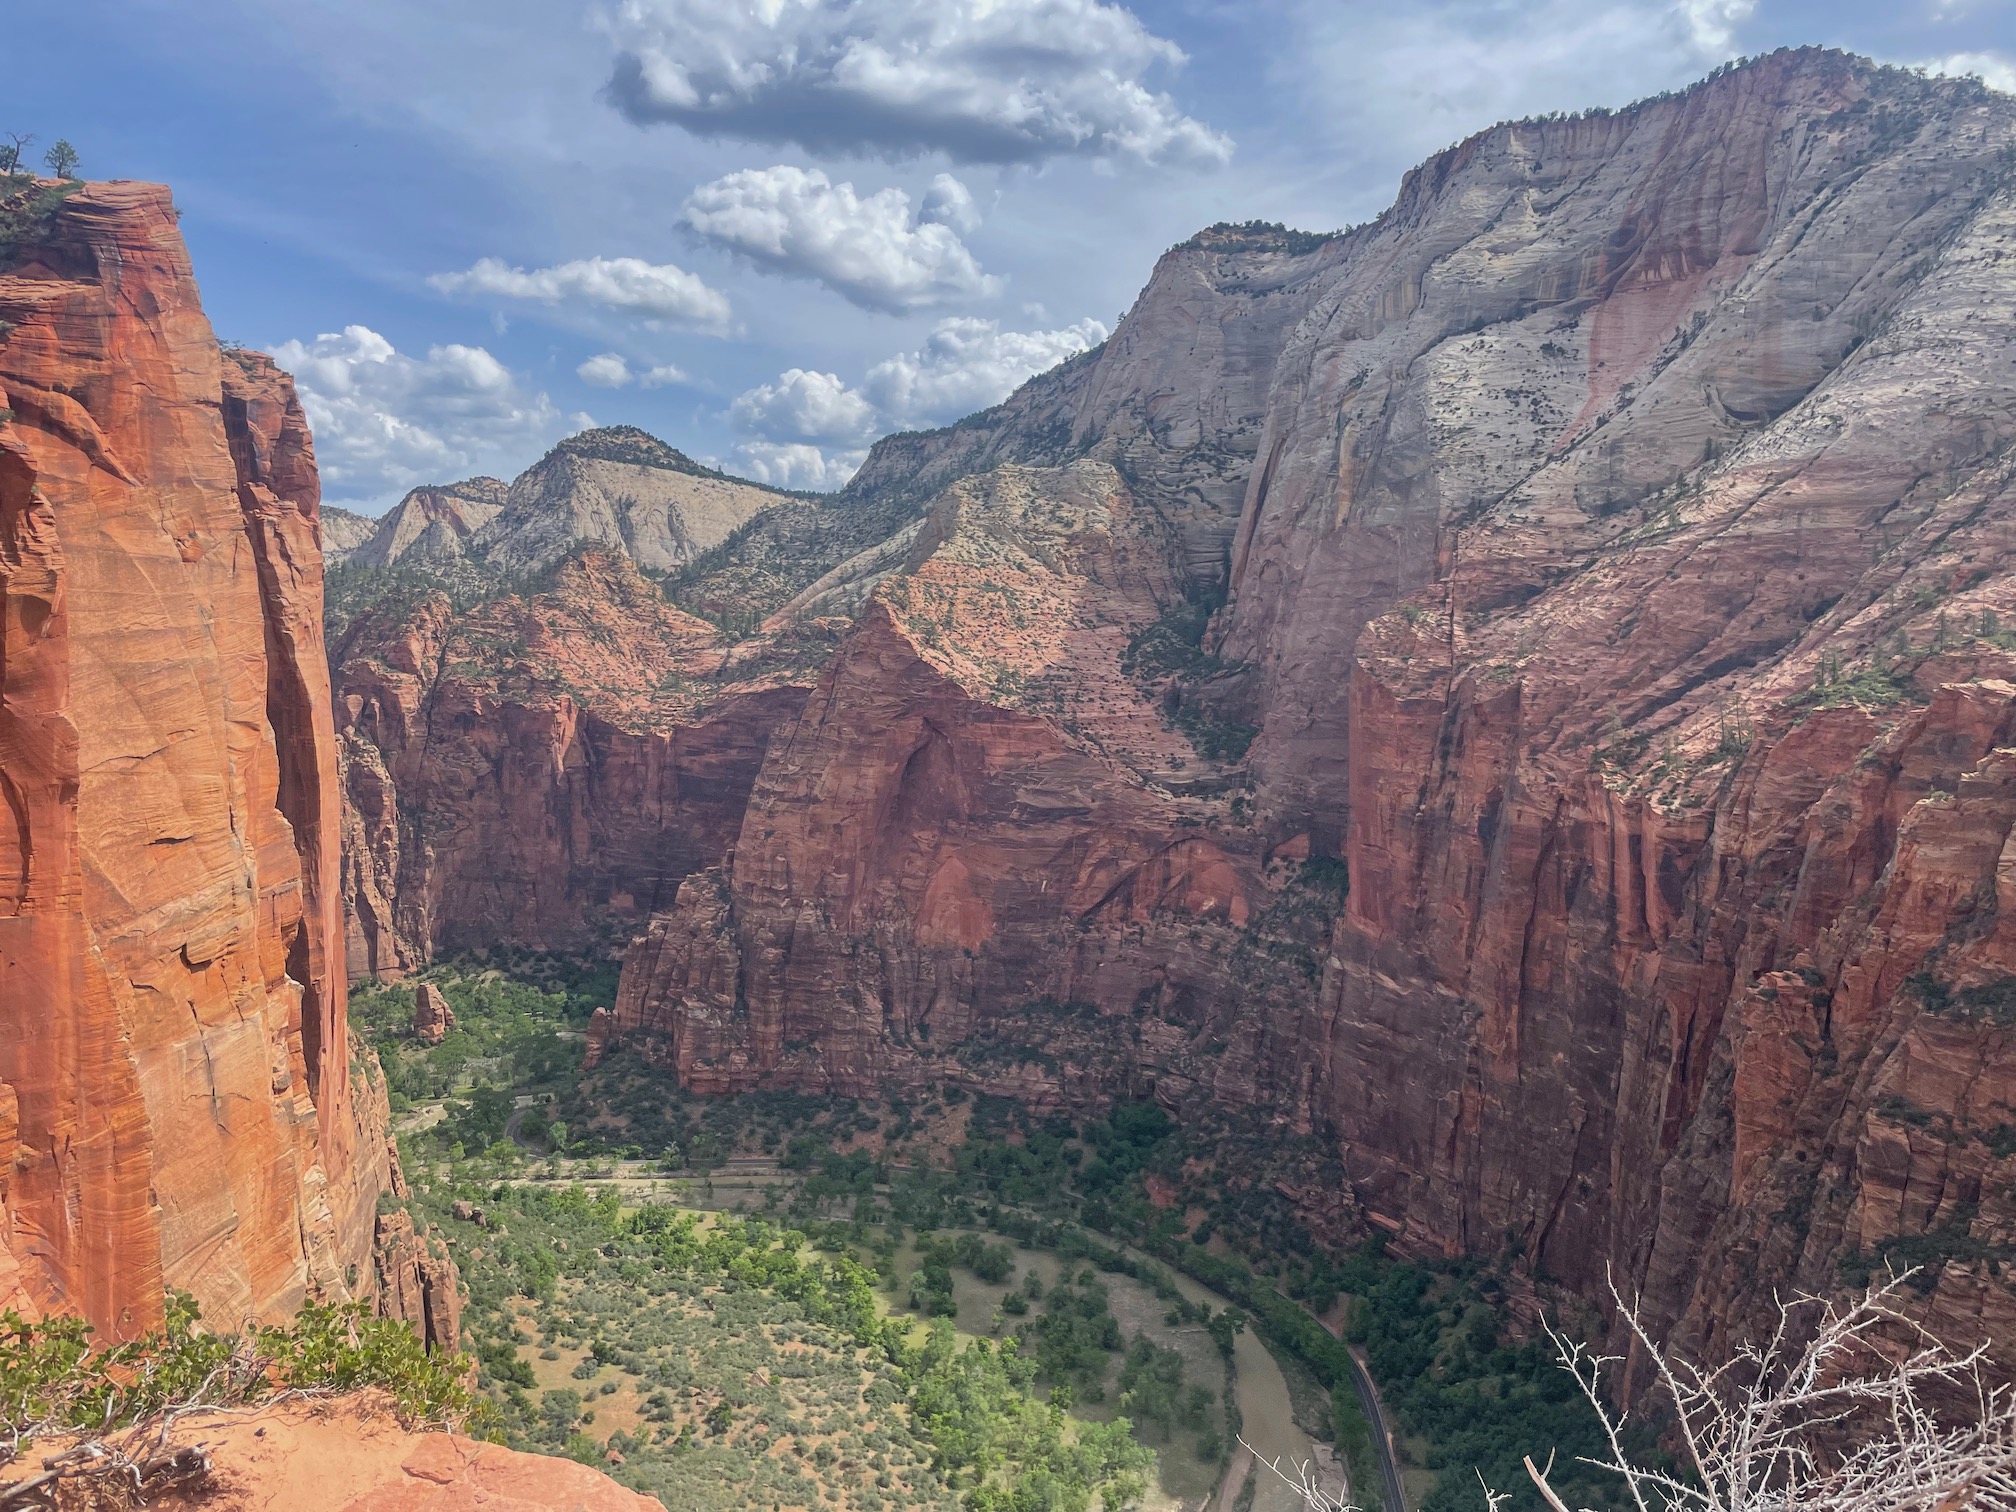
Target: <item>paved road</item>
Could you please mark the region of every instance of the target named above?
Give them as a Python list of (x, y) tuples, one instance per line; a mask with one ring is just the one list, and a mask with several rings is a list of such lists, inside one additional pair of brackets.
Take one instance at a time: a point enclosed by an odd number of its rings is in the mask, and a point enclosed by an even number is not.
[[(1393, 1450), (1393, 1439), (1371, 1378), (1353, 1350), (1350, 1355), (1352, 1378), (1365, 1416), (1371, 1427), (1374, 1446), (1379, 1458), (1384, 1482), (1384, 1501), (1386, 1512), (1407, 1512), (1398, 1465)], [(1354, 1492), (1362, 1492), (1362, 1488), (1354, 1488)]]

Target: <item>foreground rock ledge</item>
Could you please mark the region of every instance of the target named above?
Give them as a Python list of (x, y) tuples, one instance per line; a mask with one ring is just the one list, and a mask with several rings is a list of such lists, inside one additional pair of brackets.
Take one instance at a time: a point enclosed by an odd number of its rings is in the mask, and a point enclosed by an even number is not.
[(200, 1508), (207, 1512), (457, 1512), (478, 1507), (496, 1512), (664, 1512), (660, 1501), (622, 1488), (600, 1472), (566, 1459), (523, 1453), (453, 1433), (411, 1433), (400, 1426), (382, 1395), (368, 1393), (328, 1400), (293, 1401), (250, 1413), (194, 1415), (178, 1423), (175, 1440), (205, 1448), (214, 1467), (206, 1481), (153, 1498), (156, 1508)]

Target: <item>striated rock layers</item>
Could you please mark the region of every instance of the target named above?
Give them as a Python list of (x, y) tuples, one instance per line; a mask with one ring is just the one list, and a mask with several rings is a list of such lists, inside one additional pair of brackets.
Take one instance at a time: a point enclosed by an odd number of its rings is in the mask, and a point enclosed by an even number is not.
[(648, 577), (719, 547), (736, 528), (789, 495), (709, 471), (638, 429), (612, 426), (569, 437), (510, 485), (486, 478), (409, 493), (333, 581), (336, 705), (346, 787), (345, 897), (349, 908), (351, 970), (393, 977), (444, 952), (504, 946), (580, 953), (626, 935), (696, 867), (718, 861), (732, 839), (769, 731), (795, 711), (811, 681), (802, 653), (753, 646), (733, 653), (717, 626), (672, 607)]
[(369, 1293), (375, 1198), (390, 1176), (383, 1128), (352, 1095), (339, 884), (340, 795), (323, 636), (317, 481), (309, 435), (290, 381), (256, 353), (222, 353), (203, 315), (167, 192), (154, 185), (77, 186), (0, 273), (0, 816), (0, 1305), (81, 1313), (112, 1335), (131, 1334), (159, 1320), (164, 1286), (191, 1290), (210, 1317), (227, 1323), (288, 1313), (306, 1297)]
[(394, 977), (442, 953), (508, 946), (576, 952), (632, 931), (653, 909), (668, 907), (682, 877), (726, 853), (772, 730), (798, 710), (811, 679), (792, 657), (732, 656), (715, 627), (671, 607), (628, 557), (591, 549), (558, 568), (546, 592), (501, 597), (459, 612), (447, 592), (433, 588), (365, 610), (336, 646), (336, 710), (346, 783), (344, 874), (350, 970)]
[[(2015, 101), (1814, 50), (1773, 55), (1628, 111), (1494, 127), (1416, 169), (1378, 221), (1328, 239), (1228, 228), (1171, 253), (1112, 341), (954, 432), (886, 441), (863, 475), (939, 494), (925, 518), (832, 570), (772, 620), (815, 611), (851, 625), (801, 713), (771, 739), (729, 860), (692, 876), (631, 951), (606, 1043), (630, 1043), (701, 1089), (965, 1084), (1060, 1100), (1149, 1092), (1179, 1113), (1255, 1116), (1335, 1152), (1344, 1180), (1294, 1194), (1336, 1238), (1374, 1224), (1412, 1250), (1505, 1252), (1593, 1294), (1609, 1270), (1709, 1349), (1787, 1281), (1824, 1290), (1887, 1258), (1925, 1260), (1927, 1312), (1953, 1329), (2016, 1342), (2016, 963), (2016, 654)], [(1222, 609), (1197, 586), (1213, 542), (1229, 542)], [(1186, 386), (1191, 358), (1239, 382)]]

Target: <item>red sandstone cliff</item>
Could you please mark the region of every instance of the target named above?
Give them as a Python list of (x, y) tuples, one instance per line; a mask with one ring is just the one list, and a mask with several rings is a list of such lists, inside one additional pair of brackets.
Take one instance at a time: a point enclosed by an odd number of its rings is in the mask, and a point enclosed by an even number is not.
[(549, 590), (525, 597), (505, 596), (459, 614), (442, 591), (366, 611), (336, 647), (336, 710), (347, 785), (343, 891), (349, 905), (349, 961), (352, 971), (394, 977), (442, 953), (504, 946), (577, 952), (631, 931), (655, 909), (668, 906), (682, 878), (726, 854), (773, 728), (796, 713), (810, 680), (799, 659), (730, 652), (714, 627), (670, 607), (627, 557), (591, 551), (560, 568)]
[(153, 185), (81, 185), (0, 275), (0, 793), (0, 1240), (0, 1305), (79, 1312), (110, 1334), (129, 1334), (159, 1321), (164, 1287), (187, 1288), (216, 1320), (284, 1315), (310, 1295), (356, 1295), (371, 1289), (373, 1207), (388, 1178), (385, 1139), (352, 1100), (339, 879), (340, 802), (323, 636), (317, 481), (308, 433), (289, 380), (258, 355), (221, 352), (202, 311), (167, 191)]
[[(1287, 309), (1247, 326), (1240, 279), (1215, 296), (1168, 264), (1112, 342), (1003, 407), (1124, 465), (1096, 522), (1076, 470), (1004, 470), (949, 490), (922, 523), (831, 575), (798, 608), (860, 615), (800, 716), (772, 738), (728, 867), (692, 877), (631, 953), (609, 1030), (706, 1089), (946, 1080), (1060, 1098), (1151, 1088), (1169, 1107), (1253, 1109), (1335, 1148), (1350, 1190), (1304, 1196), (1334, 1234), (1376, 1223), (1416, 1250), (1505, 1250), (1593, 1292), (1610, 1267), (1709, 1344), (1784, 1280), (1825, 1290), (1905, 1236), (1931, 1263), (1929, 1311), (2016, 1339), (2007, 1262), (2016, 1261), (2016, 977), (2001, 917), (2016, 785), (2004, 747), (2016, 745), (2016, 502), (2004, 451), (2016, 435), (2009, 259), (2016, 251), (2016, 106), (1963, 81), (1930, 81), (1811, 51), (1776, 55), (1629, 112), (1494, 128), (1417, 169), (1379, 221), (1297, 255)], [(1214, 464), (1243, 478), (1225, 606), (1196, 655), (1144, 666), (1142, 636), (1208, 538), (1216, 495), (1128, 446), (1210, 447), (1236, 416), (1184, 398), (1173, 426), (1082, 428), (1089, 410), (1153, 416), (1174, 343), (1202, 324), (1264, 382), (1264, 412)], [(1009, 443), (979, 431), (891, 441), (869, 470), (992, 465)], [(1329, 894), (1310, 854), (1348, 864), (1349, 903)]]

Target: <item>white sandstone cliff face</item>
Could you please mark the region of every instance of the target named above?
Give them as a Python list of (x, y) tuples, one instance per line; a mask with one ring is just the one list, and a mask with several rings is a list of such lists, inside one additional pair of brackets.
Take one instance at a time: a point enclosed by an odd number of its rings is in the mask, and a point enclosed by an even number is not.
[[(1921, 414), (1933, 429), (1859, 444), (1857, 488), (1881, 494), (1922, 455), (1960, 466), (1995, 444), (1978, 416), (1948, 417), (1942, 394), (1966, 383), (1957, 351), (1928, 347), (1905, 374), (1856, 348), (1898, 319), (1903, 302), (1975, 298), (1946, 243), (1975, 221), (2000, 179), (2011, 108), (2000, 97), (1860, 70), (1836, 54), (1780, 55), (1687, 94), (1614, 115), (1494, 128), (1413, 171), (1388, 215), (1356, 233), (1282, 355), (1238, 540), (1222, 654), (1256, 668), (1250, 707), (1266, 711), (1253, 753), (1261, 813), (1278, 833), (1314, 826), (1334, 841), (1347, 824), (1350, 648), (1361, 626), (1406, 598), (1460, 574), (1477, 613), (1509, 606), (1642, 535), (1661, 490), (1701, 491), (1712, 477), (1759, 465), (1779, 479), (1833, 455), (1839, 411), (1796, 406), (1826, 380), (1868, 390), (1840, 402), (1860, 415)], [(1699, 658), (1758, 657), (1788, 624)]]
[(760, 510), (779, 501), (778, 493), (758, 485), (710, 474), (649, 437), (618, 428), (572, 437), (513, 482), (499, 513), (476, 533), (471, 549), (493, 567), (515, 577), (549, 567), (582, 545), (621, 550), (645, 570), (667, 572), (721, 541)]

